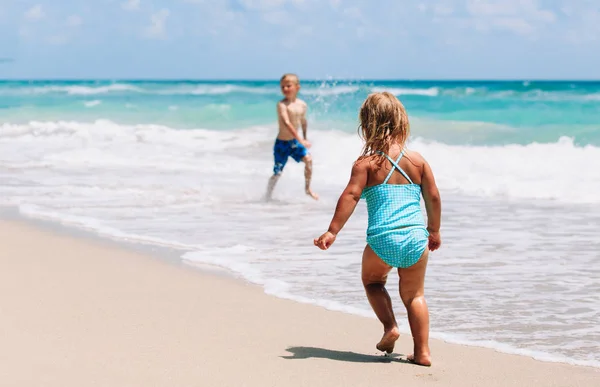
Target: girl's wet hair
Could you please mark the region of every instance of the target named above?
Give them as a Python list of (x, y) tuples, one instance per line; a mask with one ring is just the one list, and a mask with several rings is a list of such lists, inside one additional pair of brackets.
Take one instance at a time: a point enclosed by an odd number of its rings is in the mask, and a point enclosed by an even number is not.
[(365, 142), (361, 156), (368, 156), (375, 155), (377, 151), (389, 154), (390, 145), (397, 143), (403, 147), (408, 139), (410, 132), (409, 120), (405, 109), (402, 103), (392, 94), (388, 92), (371, 93), (363, 103), (360, 110), (359, 117), (360, 122), (359, 129), (359, 134)]

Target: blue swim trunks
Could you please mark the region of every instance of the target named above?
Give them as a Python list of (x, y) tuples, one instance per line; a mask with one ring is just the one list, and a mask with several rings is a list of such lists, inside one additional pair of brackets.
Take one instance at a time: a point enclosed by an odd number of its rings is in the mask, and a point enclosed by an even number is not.
[(280, 174), (283, 170), (287, 162), (288, 157), (292, 157), (296, 162), (300, 162), (304, 157), (308, 155), (308, 151), (299, 141), (295, 139), (287, 141), (276, 139), (273, 150), (274, 158), (274, 166), (273, 171), (275, 175)]

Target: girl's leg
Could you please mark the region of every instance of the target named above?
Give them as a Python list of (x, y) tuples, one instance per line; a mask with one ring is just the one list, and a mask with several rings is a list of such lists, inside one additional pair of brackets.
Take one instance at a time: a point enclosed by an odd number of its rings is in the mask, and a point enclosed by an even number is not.
[(427, 248), (417, 263), (410, 267), (406, 268), (399, 268), (398, 272), (400, 279), (399, 285), (401, 298), (406, 308), (411, 331), (414, 343), (414, 351), (413, 355), (409, 356), (409, 360), (421, 365), (427, 366), (431, 366), (431, 360), (430, 351), (428, 343), (429, 335), (429, 316), (428, 309), (424, 295), (424, 281), (428, 258), (429, 251)]
[(363, 253), (362, 266), (362, 280), (369, 302), (378, 318), (384, 326), (384, 334), (381, 340), (377, 345), (377, 349), (392, 354), (395, 343), (399, 336), (399, 332), (395, 318), (390, 297), (385, 287), (387, 276), (391, 269), (391, 267), (381, 260), (371, 248), (367, 245)]

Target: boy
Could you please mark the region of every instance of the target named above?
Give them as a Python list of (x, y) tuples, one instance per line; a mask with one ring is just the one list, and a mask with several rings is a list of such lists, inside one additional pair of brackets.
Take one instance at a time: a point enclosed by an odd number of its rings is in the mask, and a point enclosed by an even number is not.
[[(269, 182), (266, 197), (267, 201), (271, 199), (273, 190), (290, 156), (297, 162), (301, 161), (305, 163), (305, 193), (317, 201), (318, 195), (311, 190), (310, 185), (312, 173), (312, 158), (307, 149), (312, 145), (306, 140), (307, 132), (307, 123), (306, 118), (307, 104), (296, 97), (300, 88), (299, 78), (294, 74), (285, 74), (280, 81), (280, 86), (284, 97), (277, 105), (279, 132), (274, 145), (274, 173)], [(303, 134), (303, 139), (299, 134), (297, 128), (301, 126)]]

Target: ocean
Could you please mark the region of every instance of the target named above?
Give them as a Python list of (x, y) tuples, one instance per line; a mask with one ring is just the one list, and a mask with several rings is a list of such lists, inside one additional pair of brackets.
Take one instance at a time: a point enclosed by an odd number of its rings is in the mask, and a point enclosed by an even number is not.
[[(369, 92), (387, 90), (400, 97), (408, 112), (412, 131), (409, 148), (421, 152), (431, 164), (443, 198), (442, 249), (431, 254), (425, 291), (430, 308), (432, 336), (451, 342), (488, 347), (545, 360), (600, 367), (600, 170), (600, 82), (500, 81), (347, 81), (330, 79), (303, 82), (300, 96), (309, 104), (309, 136), (314, 163), (314, 189), (322, 199), (316, 203), (303, 193), (303, 165), (289, 161), (270, 203), (262, 200), (273, 167), (272, 147), (276, 134), (276, 103), (280, 97), (277, 81), (0, 81), (0, 207), (16, 208), (25, 217), (48, 220), (91, 231), (107, 238), (172, 248), (190, 265), (218, 267), (263, 287), (267, 293), (340, 311), (373, 317), (360, 281), (360, 261), (365, 242), (366, 209), (363, 201), (330, 250), (324, 253), (313, 246), (312, 240), (326, 230), (361, 144), (357, 131), (358, 108)], [(394, 303), (402, 330), (408, 332), (405, 313), (397, 295)], [(390, 292), (397, 292), (397, 282), (390, 276)]]

